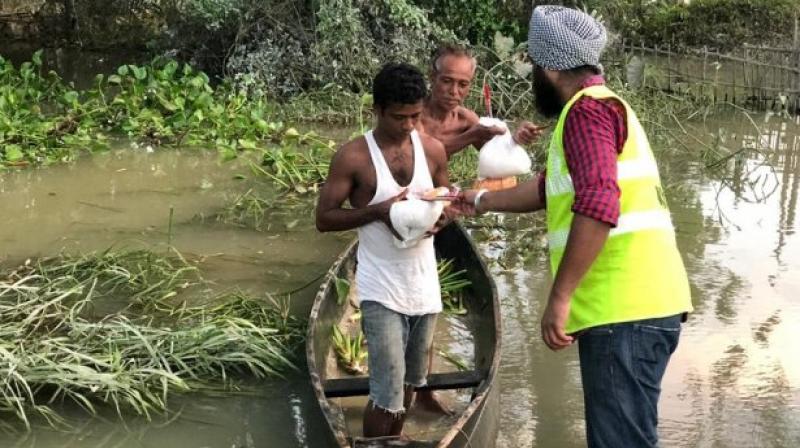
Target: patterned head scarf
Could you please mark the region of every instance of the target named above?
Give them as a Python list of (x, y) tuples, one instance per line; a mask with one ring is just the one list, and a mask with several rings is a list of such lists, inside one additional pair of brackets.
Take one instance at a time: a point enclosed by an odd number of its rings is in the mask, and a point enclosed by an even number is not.
[(529, 30), (528, 49), (529, 54), (535, 64), (549, 70), (567, 70), (586, 65), (594, 66), (602, 69), (599, 59), (607, 40), (606, 28), (593, 17), (581, 11), (560, 6), (546, 5), (536, 7), (533, 11), (530, 22)]

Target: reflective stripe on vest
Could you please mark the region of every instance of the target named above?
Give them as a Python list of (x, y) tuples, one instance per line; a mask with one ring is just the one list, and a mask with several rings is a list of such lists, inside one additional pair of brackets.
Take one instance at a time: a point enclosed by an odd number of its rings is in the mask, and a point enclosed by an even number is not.
[[(668, 212), (657, 210), (652, 211), (638, 212), (628, 213), (620, 216), (616, 227), (611, 229), (609, 233), (609, 238), (631, 232), (646, 230), (661, 230), (672, 233), (674, 230), (671, 218)], [(566, 246), (569, 233), (569, 229), (561, 229), (553, 232), (548, 232), (548, 245), (550, 250), (555, 250), (562, 249)]]
[[(658, 177), (658, 170), (655, 161), (650, 158), (642, 157), (640, 159), (617, 162), (617, 177), (618, 181), (647, 177)], [(555, 175), (546, 177), (546, 192), (547, 196), (555, 196), (574, 192), (571, 176), (568, 174)]]

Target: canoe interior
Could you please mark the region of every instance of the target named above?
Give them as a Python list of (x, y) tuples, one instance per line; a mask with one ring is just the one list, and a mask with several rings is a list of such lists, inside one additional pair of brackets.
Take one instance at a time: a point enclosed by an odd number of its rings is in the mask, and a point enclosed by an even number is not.
[[(476, 440), (493, 440), (493, 436), (482, 432), (496, 431), (496, 426), (486, 421), (484, 405), (489, 401), (495, 401), (492, 387), (499, 362), (500, 332), (499, 310), (495, 286), (485, 266), (463, 228), (454, 224), (444, 229), (436, 236), (435, 243), (438, 259), (453, 259), (454, 270), (463, 270), (472, 284), (462, 292), (466, 314), (460, 316), (441, 314), (437, 326), (434, 347), (434, 352), (456, 350), (459, 358), (464, 361), (472, 375), (478, 375), (476, 387), (436, 392), (457, 414), (448, 417), (418, 411), (412, 406), (404, 432), (412, 441), (399, 441), (395, 439), (362, 439), (360, 417), (368, 397), (353, 390), (338, 393), (342, 398), (326, 397), (324, 387), (327, 380), (345, 390), (352, 387), (365, 388), (356, 381), (343, 381), (354, 376), (345, 372), (337, 365), (331, 342), (333, 324), (354, 334), (360, 331), (359, 321), (351, 319), (354, 312), (353, 295), (357, 294), (354, 282), (356, 243), (351, 244), (332, 266), (318, 294), (310, 316), (307, 345), (307, 355), (311, 380), (323, 414), (329, 425), (331, 446), (348, 447), (431, 446), (450, 447), (475, 445)], [(441, 356), (436, 356), (433, 372), (445, 378), (455, 378), (458, 368)], [(351, 284), (351, 296), (344, 305), (338, 305), (335, 278), (349, 279)], [(461, 377), (467, 378), (471, 374), (464, 371)]]

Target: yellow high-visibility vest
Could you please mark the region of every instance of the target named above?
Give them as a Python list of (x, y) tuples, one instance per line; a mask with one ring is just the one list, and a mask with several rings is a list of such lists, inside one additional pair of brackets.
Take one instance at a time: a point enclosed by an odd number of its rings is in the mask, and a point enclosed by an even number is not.
[(546, 201), (548, 240), (552, 272), (555, 277), (565, 250), (573, 218), (574, 189), (564, 154), (563, 135), (566, 119), (571, 108), (577, 100), (584, 96), (600, 99), (616, 98), (625, 107), (628, 136), (621, 153), (617, 158), (617, 180), (621, 191), (619, 224), (611, 230), (603, 248), (573, 294), (566, 329), (567, 333), (605, 324), (669, 316), (692, 310), (689, 284), (685, 269), (675, 241), (674, 229), (662, 188), (656, 163), (644, 130), (630, 106), (605, 86), (592, 86), (577, 92), (565, 106), (554, 130), (548, 152), (546, 178)]

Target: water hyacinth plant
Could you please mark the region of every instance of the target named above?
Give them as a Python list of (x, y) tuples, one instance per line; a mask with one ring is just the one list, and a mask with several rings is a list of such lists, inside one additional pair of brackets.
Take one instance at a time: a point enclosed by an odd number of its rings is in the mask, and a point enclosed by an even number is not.
[(122, 134), (133, 140), (157, 145), (188, 146), (213, 145), (225, 159), (235, 158), (239, 152), (263, 148), (269, 143), (297, 140), (298, 133), (271, 119), (277, 108), (261, 98), (248, 98), (246, 94), (225, 83), (212, 87), (208, 76), (186, 64), (159, 58), (146, 65), (123, 65), (111, 76), (97, 75), (93, 87), (85, 90), (75, 90), (54, 72), (44, 73), (40, 51), (18, 68), (0, 56), (0, 166), (43, 164), (72, 160), (80, 151), (108, 149), (108, 137)]
[[(203, 283), (195, 268), (179, 256), (164, 257), (147, 251), (107, 252), (76, 257), (62, 256), (28, 263), (2, 275), (0, 283), (0, 376), (5, 379), (0, 388), (0, 412), (12, 415), (29, 430), (35, 416), (56, 427), (68, 424), (58, 413), (59, 402), (75, 403), (92, 415), (109, 406), (121, 417), (128, 411), (149, 419), (152, 414), (167, 410), (169, 396), (174, 393), (206, 389), (226, 389), (234, 386), (237, 374), (259, 377), (277, 376), (294, 367), (292, 356), (302, 339), (301, 323), (288, 316), (288, 304), (280, 306), (235, 293), (210, 298), (209, 305), (189, 305), (178, 295)], [(14, 427), (6, 418), (6, 427)]]
[(261, 165), (252, 164), (252, 169), (255, 174), (265, 177), (283, 190), (300, 194), (316, 193), (327, 177), (331, 158), (335, 152), (335, 141), (322, 138), (311, 132), (300, 135), (295, 129), (291, 128), (284, 134), (290, 137), (284, 139), (281, 147), (267, 149), (262, 151)]

